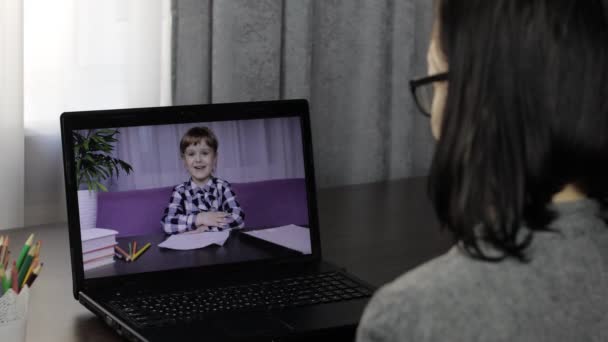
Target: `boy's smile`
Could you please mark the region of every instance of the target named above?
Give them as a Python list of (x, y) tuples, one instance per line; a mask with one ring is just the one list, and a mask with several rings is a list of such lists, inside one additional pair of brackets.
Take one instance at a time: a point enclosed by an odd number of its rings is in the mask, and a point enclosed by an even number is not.
[(199, 143), (190, 145), (185, 149), (183, 157), (184, 163), (187, 170), (196, 184), (200, 186), (204, 185), (210, 178), (216, 163), (216, 155), (212, 148), (208, 146), (204, 139)]

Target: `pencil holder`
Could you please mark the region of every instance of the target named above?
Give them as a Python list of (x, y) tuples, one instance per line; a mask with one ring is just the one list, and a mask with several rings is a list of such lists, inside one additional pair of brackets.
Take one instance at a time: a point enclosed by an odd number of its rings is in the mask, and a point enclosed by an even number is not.
[(21, 342), (26, 340), (26, 329), (29, 294), (29, 286), (24, 286), (18, 295), (10, 288), (0, 299), (0, 334), (2, 341), (12, 341)]

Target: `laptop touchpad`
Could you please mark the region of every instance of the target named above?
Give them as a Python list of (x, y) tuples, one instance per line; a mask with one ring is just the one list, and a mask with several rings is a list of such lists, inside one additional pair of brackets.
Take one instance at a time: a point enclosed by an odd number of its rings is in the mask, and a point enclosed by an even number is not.
[(228, 317), (216, 320), (215, 325), (228, 336), (239, 338), (250, 336), (271, 336), (282, 335), (291, 331), (292, 331), (291, 327), (272, 315), (262, 313), (250, 314), (246, 313), (244, 314), (232, 315)]

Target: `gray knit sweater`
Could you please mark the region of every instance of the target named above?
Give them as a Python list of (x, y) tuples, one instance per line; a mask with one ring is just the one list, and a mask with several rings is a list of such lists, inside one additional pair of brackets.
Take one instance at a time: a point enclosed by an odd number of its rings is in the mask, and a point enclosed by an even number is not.
[(357, 341), (547, 341), (608, 341), (608, 227), (598, 218), (599, 204), (588, 199), (553, 205), (559, 216), (551, 225), (562, 233), (537, 233), (529, 250), (531, 262), (526, 265), (515, 260), (491, 263), (474, 260), (455, 247), (443, 255), (403, 275), (383, 287), (375, 294), (364, 313), (357, 334)]

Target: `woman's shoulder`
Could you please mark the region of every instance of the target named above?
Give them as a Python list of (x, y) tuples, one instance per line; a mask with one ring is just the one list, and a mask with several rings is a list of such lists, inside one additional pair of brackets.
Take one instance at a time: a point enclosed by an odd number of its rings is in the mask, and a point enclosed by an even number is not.
[(367, 307), (362, 318), (358, 332), (358, 341), (369, 341), (428, 340), (428, 336), (424, 337), (424, 332), (440, 335), (448, 331), (440, 331), (440, 327), (430, 325), (431, 322), (447, 321), (457, 302), (463, 300), (463, 290), (471, 287), (476, 268), (475, 261), (466, 256), (458, 248), (454, 247), (446, 253), (402, 275), (379, 289), (374, 295)]
[[(467, 256), (460, 248), (454, 247), (445, 254), (406, 273), (381, 288), (375, 293), (363, 315), (358, 332), (358, 341), (398, 341), (405, 340), (426, 341), (443, 340), (448, 335), (454, 341), (491, 340), (530, 340), (549, 341), (576, 334), (594, 334), (594, 322), (608, 319), (605, 313), (608, 306), (598, 298), (608, 297), (608, 277), (606, 263), (599, 248), (594, 245), (598, 238), (568, 238), (567, 234), (543, 233), (536, 236), (531, 247), (531, 260), (528, 264), (510, 258), (497, 263), (480, 261)], [(501, 330), (505, 335), (499, 338), (491, 333), (497, 329)], [(561, 315), (562, 307), (569, 307), (569, 317)], [(549, 325), (555, 327), (556, 323), (560, 328), (550, 329)], [(581, 287), (586, 289), (584, 293), (579, 292)]]

